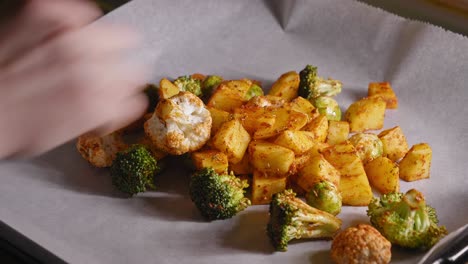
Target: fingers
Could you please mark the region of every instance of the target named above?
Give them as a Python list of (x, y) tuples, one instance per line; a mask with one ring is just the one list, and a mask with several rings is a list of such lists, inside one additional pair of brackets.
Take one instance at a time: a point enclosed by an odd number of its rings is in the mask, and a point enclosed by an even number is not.
[(4, 66), (33, 49), (59, 32), (72, 29), (79, 28), (90, 23), (100, 16), (100, 12), (90, 1), (52, 0), (29, 0), (14, 19), (0, 30), (0, 67)]
[[(4, 70), (12, 78), (22, 80), (24, 89), (20, 89), (13, 95), (19, 99), (36, 96), (52, 89), (59, 89), (66, 93), (76, 93), (78, 97), (83, 96), (100, 96), (96, 93), (101, 89), (105, 94), (108, 90), (112, 90), (110, 100), (134, 93), (137, 88), (147, 80), (147, 70), (141, 65), (129, 62), (127, 54), (136, 47), (138, 40), (137, 35), (128, 30), (124, 30), (102, 25), (102, 26), (87, 28), (83, 30), (72, 32), (56, 38), (35, 51), (28, 56), (22, 58)], [(131, 89), (127, 90), (116, 90), (116, 82), (126, 82)]]
[[(12, 125), (8, 128), (17, 132), (4, 135), (0, 134), (0, 138), (8, 138), (11, 146), (4, 148), (0, 148), (0, 155), (5, 156), (28, 157), (37, 155), (56, 147), (73, 139), (83, 134), (90, 132), (100, 135), (105, 135), (115, 131), (123, 127), (142, 116), (146, 109), (148, 102), (144, 94), (137, 94), (119, 101), (105, 102), (97, 99), (88, 101), (86, 105), (81, 105), (78, 110), (77, 105), (67, 105), (66, 101), (59, 102), (53, 105), (51, 104), (47, 107), (38, 107), (35, 112), (28, 115), (28, 111), (18, 111), (13, 114), (22, 116), (18, 119), (16, 118), (9, 118)], [(61, 112), (57, 112), (57, 107), (61, 107)]]
[(116, 109), (112, 116), (109, 116), (111, 119), (101, 126), (93, 130), (93, 134), (96, 134), (100, 136), (103, 136), (116, 131), (130, 124), (136, 120), (142, 117), (146, 110), (148, 105), (148, 100), (144, 94), (138, 94), (130, 98), (126, 98)]
[[(88, 1), (74, 0), (30, 0), (28, 5), (23, 11), (22, 16), (32, 15), (22, 22), (14, 22), (27, 29), (18, 28), (18, 33), (0, 37), (0, 117), (0, 158), (8, 154), (27, 155), (36, 155), (68, 141), (84, 133), (92, 131), (103, 134), (117, 130), (141, 116), (147, 107), (147, 100), (141, 92), (142, 86), (146, 82), (148, 73), (143, 65), (129, 63), (127, 55), (138, 46), (138, 37), (129, 30), (102, 24), (96, 24), (79, 29), (97, 16), (91, 6), (84, 4)], [(66, 8), (73, 8), (73, 16), (64, 16), (61, 12)]]
[(29, 54), (9, 65), (8, 70), (10, 74), (22, 73), (36, 69), (46, 67), (58, 67), (62, 68), (74, 64), (82, 62), (86, 62), (100, 64), (109, 62), (118, 63), (124, 62), (125, 56), (129, 54), (138, 47), (140, 38), (137, 34), (129, 30), (108, 25), (95, 25), (84, 29), (63, 34), (44, 44)]
[(123, 55), (125, 51), (130, 51), (138, 47), (140, 43), (140, 37), (136, 33), (121, 26), (103, 25), (92, 25), (91, 27), (87, 27), (79, 31), (62, 35), (56, 40), (45, 46), (48, 57), (53, 59), (58, 57), (63, 60), (69, 60), (74, 61), (77, 59), (89, 58), (96, 59), (108, 58), (109, 55)]

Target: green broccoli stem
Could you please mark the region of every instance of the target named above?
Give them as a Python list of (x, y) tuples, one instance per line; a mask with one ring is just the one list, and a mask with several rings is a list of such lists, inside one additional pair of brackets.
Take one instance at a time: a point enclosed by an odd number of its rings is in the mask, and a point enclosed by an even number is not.
[(335, 225), (334, 223), (330, 222), (329, 218), (326, 217), (321, 214), (305, 214), (301, 212), (297, 212), (292, 219), (293, 225), (297, 232), (296, 233), (297, 235), (292, 236), (298, 239), (301, 238), (313, 238), (328, 237), (332, 236), (339, 227), (339, 225)]
[(400, 202), (395, 204), (393, 210), (400, 215), (403, 219), (413, 219), (413, 224), (414, 230), (421, 231), (423, 232), (429, 228), (430, 224), (430, 220), (426, 207), (425, 199), (422, 193), (414, 189), (407, 192), (402, 198)]

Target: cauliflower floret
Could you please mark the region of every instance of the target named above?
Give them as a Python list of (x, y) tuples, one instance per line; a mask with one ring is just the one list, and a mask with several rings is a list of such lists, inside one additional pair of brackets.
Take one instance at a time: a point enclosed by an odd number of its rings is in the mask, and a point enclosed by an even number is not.
[(83, 158), (89, 162), (93, 165), (97, 167), (110, 167), (118, 152), (126, 148), (127, 146), (124, 142), (121, 133), (112, 133), (103, 137), (86, 134), (79, 137), (76, 144), (76, 148)]
[(212, 121), (210, 113), (206, 108), (201, 99), (189, 92), (181, 92), (177, 95), (160, 101), (152, 117), (144, 123), (145, 132), (152, 141), (156, 147), (170, 154), (179, 155), (199, 149), (209, 140), (211, 131)]
[(350, 227), (337, 235), (332, 242), (331, 253), (332, 260), (336, 263), (341, 264), (363, 264), (367, 263), (378, 264), (389, 263), (391, 259), (391, 243), (384, 237), (377, 230), (371, 226), (366, 224), (360, 224), (354, 227)]

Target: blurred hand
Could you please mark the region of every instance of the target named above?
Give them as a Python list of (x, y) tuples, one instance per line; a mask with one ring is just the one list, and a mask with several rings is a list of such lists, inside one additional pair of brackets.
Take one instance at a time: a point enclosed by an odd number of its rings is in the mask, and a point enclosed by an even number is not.
[(100, 15), (98, 10), (89, 2), (81, 0), (31, 0), (26, 2), (20, 13), (0, 29), (0, 158), (15, 156), (23, 157), (39, 154), (66, 142), (86, 132), (109, 133), (137, 119), (146, 110), (147, 100), (140, 91), (145, 77), (142, 65), (131, 65), (124, 58), (127, 53), (138, 44), (134, 33), (114, 26), (100, 24), (84, 27)]

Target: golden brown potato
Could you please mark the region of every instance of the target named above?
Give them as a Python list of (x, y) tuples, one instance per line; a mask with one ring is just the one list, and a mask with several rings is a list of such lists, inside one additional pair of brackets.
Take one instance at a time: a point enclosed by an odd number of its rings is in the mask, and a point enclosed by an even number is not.
[(314, 111), (315, 108), (312, 103), (308, 100), (300, 96), (295, 98), (290, 102), (289, 103), (289, 108), (292, 110), (303, 113), (308, 115), (309, 119), (308, 118), (308, 122), (315, 118), (319, 115), (319, 111)]
[(289, 174), (291, 166), (294, 162), (295, 156), (293, 151), (287, 148), (271, 143), (264, 141), (252, 141), (249, 146), (249, 154), (251, 159), (250, 162), (255, 169), (272, 177), (283, 177)]
[(346, 112), (345, 116), (345, 120), (349, 122), (350, 128), (350, 132), (363, 132), (369, 130), (377, 130), (383, 128), (386, 105), (385, 101), (379, 97), (366, 97), (351, 104)]
[(253, 135), (255, 131), (261, 129), (265, 129), (273, 126), (275, 122), (276, 116), (270, 110), (270, 108), (251, 105), (245, 105), (241, 107), (234, 110), (234, 118), (238, 119), (249, 133), (249, 134)]
[(431, 177), (430, 176), (430, 170), (432, 158), (432, 150), (430, 146), (426, 143), (422, 143), (413, 145), (400, 162), (399, 164), (400, 178), (406, 181), (414, 181)]
[(179, 88), (166, 78), (164, 78), (160, 80), (160, 86), (158, 90), (160, 99), (166, 99), (178, 94), (180, 92)]
[(406, 138), (399, 126), (398, 126), (382, 131), (378, 136), (383, 144), (383, 156), (387, 157), (393, 161), (398, 161), (406, 154), (408, 150), (408, 146)]
[(375, 96), (380, 97), (386, 102), (386, 108), (389, 109), (397, 109), (398, 107), (398, 99), (395, 94), (389, 82), (381, 82), (379, 83), (375, 82), (373, 83), (369, 83), (368, 90), (368, 96), (371, 97)]
[(286, 130), (299, 130), (307, 123), (308, 117), (306, 114), (298, 112), (284, 108), (275, 108), (270, 110), (270, 114), (273, 114), (275, 117), (275, 123), (271, 126), (262, 127), (258, 129), (254, 132), (253, 139), (265, 139), (273, 137), (278, 135), (282, 132)]
[(311, 150), (307, 153), (312, 156), (315, 155), (319, 155), (323, 152), (322, 151), (330, 147), (331, 145), (327, 143), (322, 142), (318, 142), (310, 149)]
[(295, 192), (298, 197), (303, 197), (306, 195), (306, 191), (301, 187), (297, 184), (296, 177), (298, 177), (294, 174), (287, 178), (287, 182), (286, 187), (287, 189), (291, 189)]
[(353, 145), (346, 141), (346, 142), (332, 146), (322, 151), (322, 153), (326, 160), (334, 166), (341, 174), (339, 187), (342, 197), (342, 201), (344, 205), (360, 206), (364, 206), (369, 204), (373, 196), (372, 191), (361, 160), (355, 150)]
[(365, 170), (368, 178), (371, 185), (381, 193), (385, 194), (393, 192), (399, 192), (399, 168), (397, 164), (391, 160), (385, 157), (379, 157), (365, 164)]
[(229, 112), (221, 110), (211, 107), (207, 107), (211, 115), (212, 119), (211, 135), (214, 135), (218, 131), (222, 124), (230, 120), (231, 119), (231, 115)]
[(246, 95), (252, 83), (251, 81), (245, 79), (243, 80), (235, 80), (222, 82), (214, 92), (208, 101), (207, 106), (226, 111), (231, 113), (237, 108), (244, 104), (247, 100)]
[(298, 73), (294, 71), (290, 71), (290, 72), (285, 73), (278, 78), (273, 84), (269, 92), (267, 93), (270, 95), (277, 96), (282, 98), (286, 101), (288, 102), (297, 97), (300, 79)]
[(315, 119), (311, 120), (308, 124), (304, 126), (302, 130), (307, 131), (309, 131), (313, 133), (313, 138), (314, 138), (316, 142), (325, 142), (326, 139), (328, 134), (328, 128), (329, 130), (328, 124), (328, 120), (326, 116), (322, 115), (318, 115)]
[(237, 163), (234, 164), (232, 163), (229, 164), (229, 171), (231, 171), (236, 175), (251, 175), (253, 172), (253, 168), (251, 164), (250, 163), (250, 157), (248, 151), (246, 151), (241, 161)]
[(285, 190), (287, 181), (286, 177), (279, 178), (275, 177), (268, 177), (265, 173), (255, 170), (253, 174), (252, 189), (252, 198), (251, 200), (252, 204), (266, 204), (270, 203), (272, 195), (279, 192)]
[(238, 120), (235, 119), (230, 121), (226, 122), (220, 127), (218, 131), (214, 136), (212, 140), (212, 145), (217, 149), (226, 154), (230, 163), (237, 163), (241, 161), (245, 153), (250, 142), (251, 138), (248, 132), (244, 129), (242, 125)]
[(226, 154), (220, 151), (216, 150), (203, 150), (201, 151), (193, 152), (191, 155), (192, 160), (196, 170), (200, 170), (204, 168), (208, 168), (210, 167), (214, 169), (218, 174), (226, 174), (228, 167), (228, 158)]
[(253, 97), (250, 100), (249, 99), (245, 105), (248, 107), (261, 107), (274, 108), (283, 107), (286, 103), (284, 99), (280, 97), (276, 96), (268, 95), (262, 95)]
[(297, 178), (296, 175), (304, 166), (306, 166), (310, 158), (314, 155), (309, 152), (302, 155), (299, 155), (295, 156), (295, 158), (290, 168), (290, 172), (291, 176), (289, 177)]
[(309, 151), (315, 144), (312, 133), (307, 131), (285, 130), (275, 139), (274, 143), (281, 146), (286, 147), (294, 151), (295, 155), (300, 155), (305, 153)]
[(303, 188), (307, 192), (313, 188), (314, 184), (321, 181), (328, 181), (335, 185), (338, 189), (340, 181), (340, 174), (338, 170), (333, 167), (322, 155), (319, 155), (310, 157), (304, 167), (298, 172), (296, 181), (299, 186)]
[(328, 123), (328, 132), (326, 142), (331, 145), (333, 145), (341, 143), (347, 140), (349, 135), (349, 123), (345, 121), (341, 121), (329, 120)]

